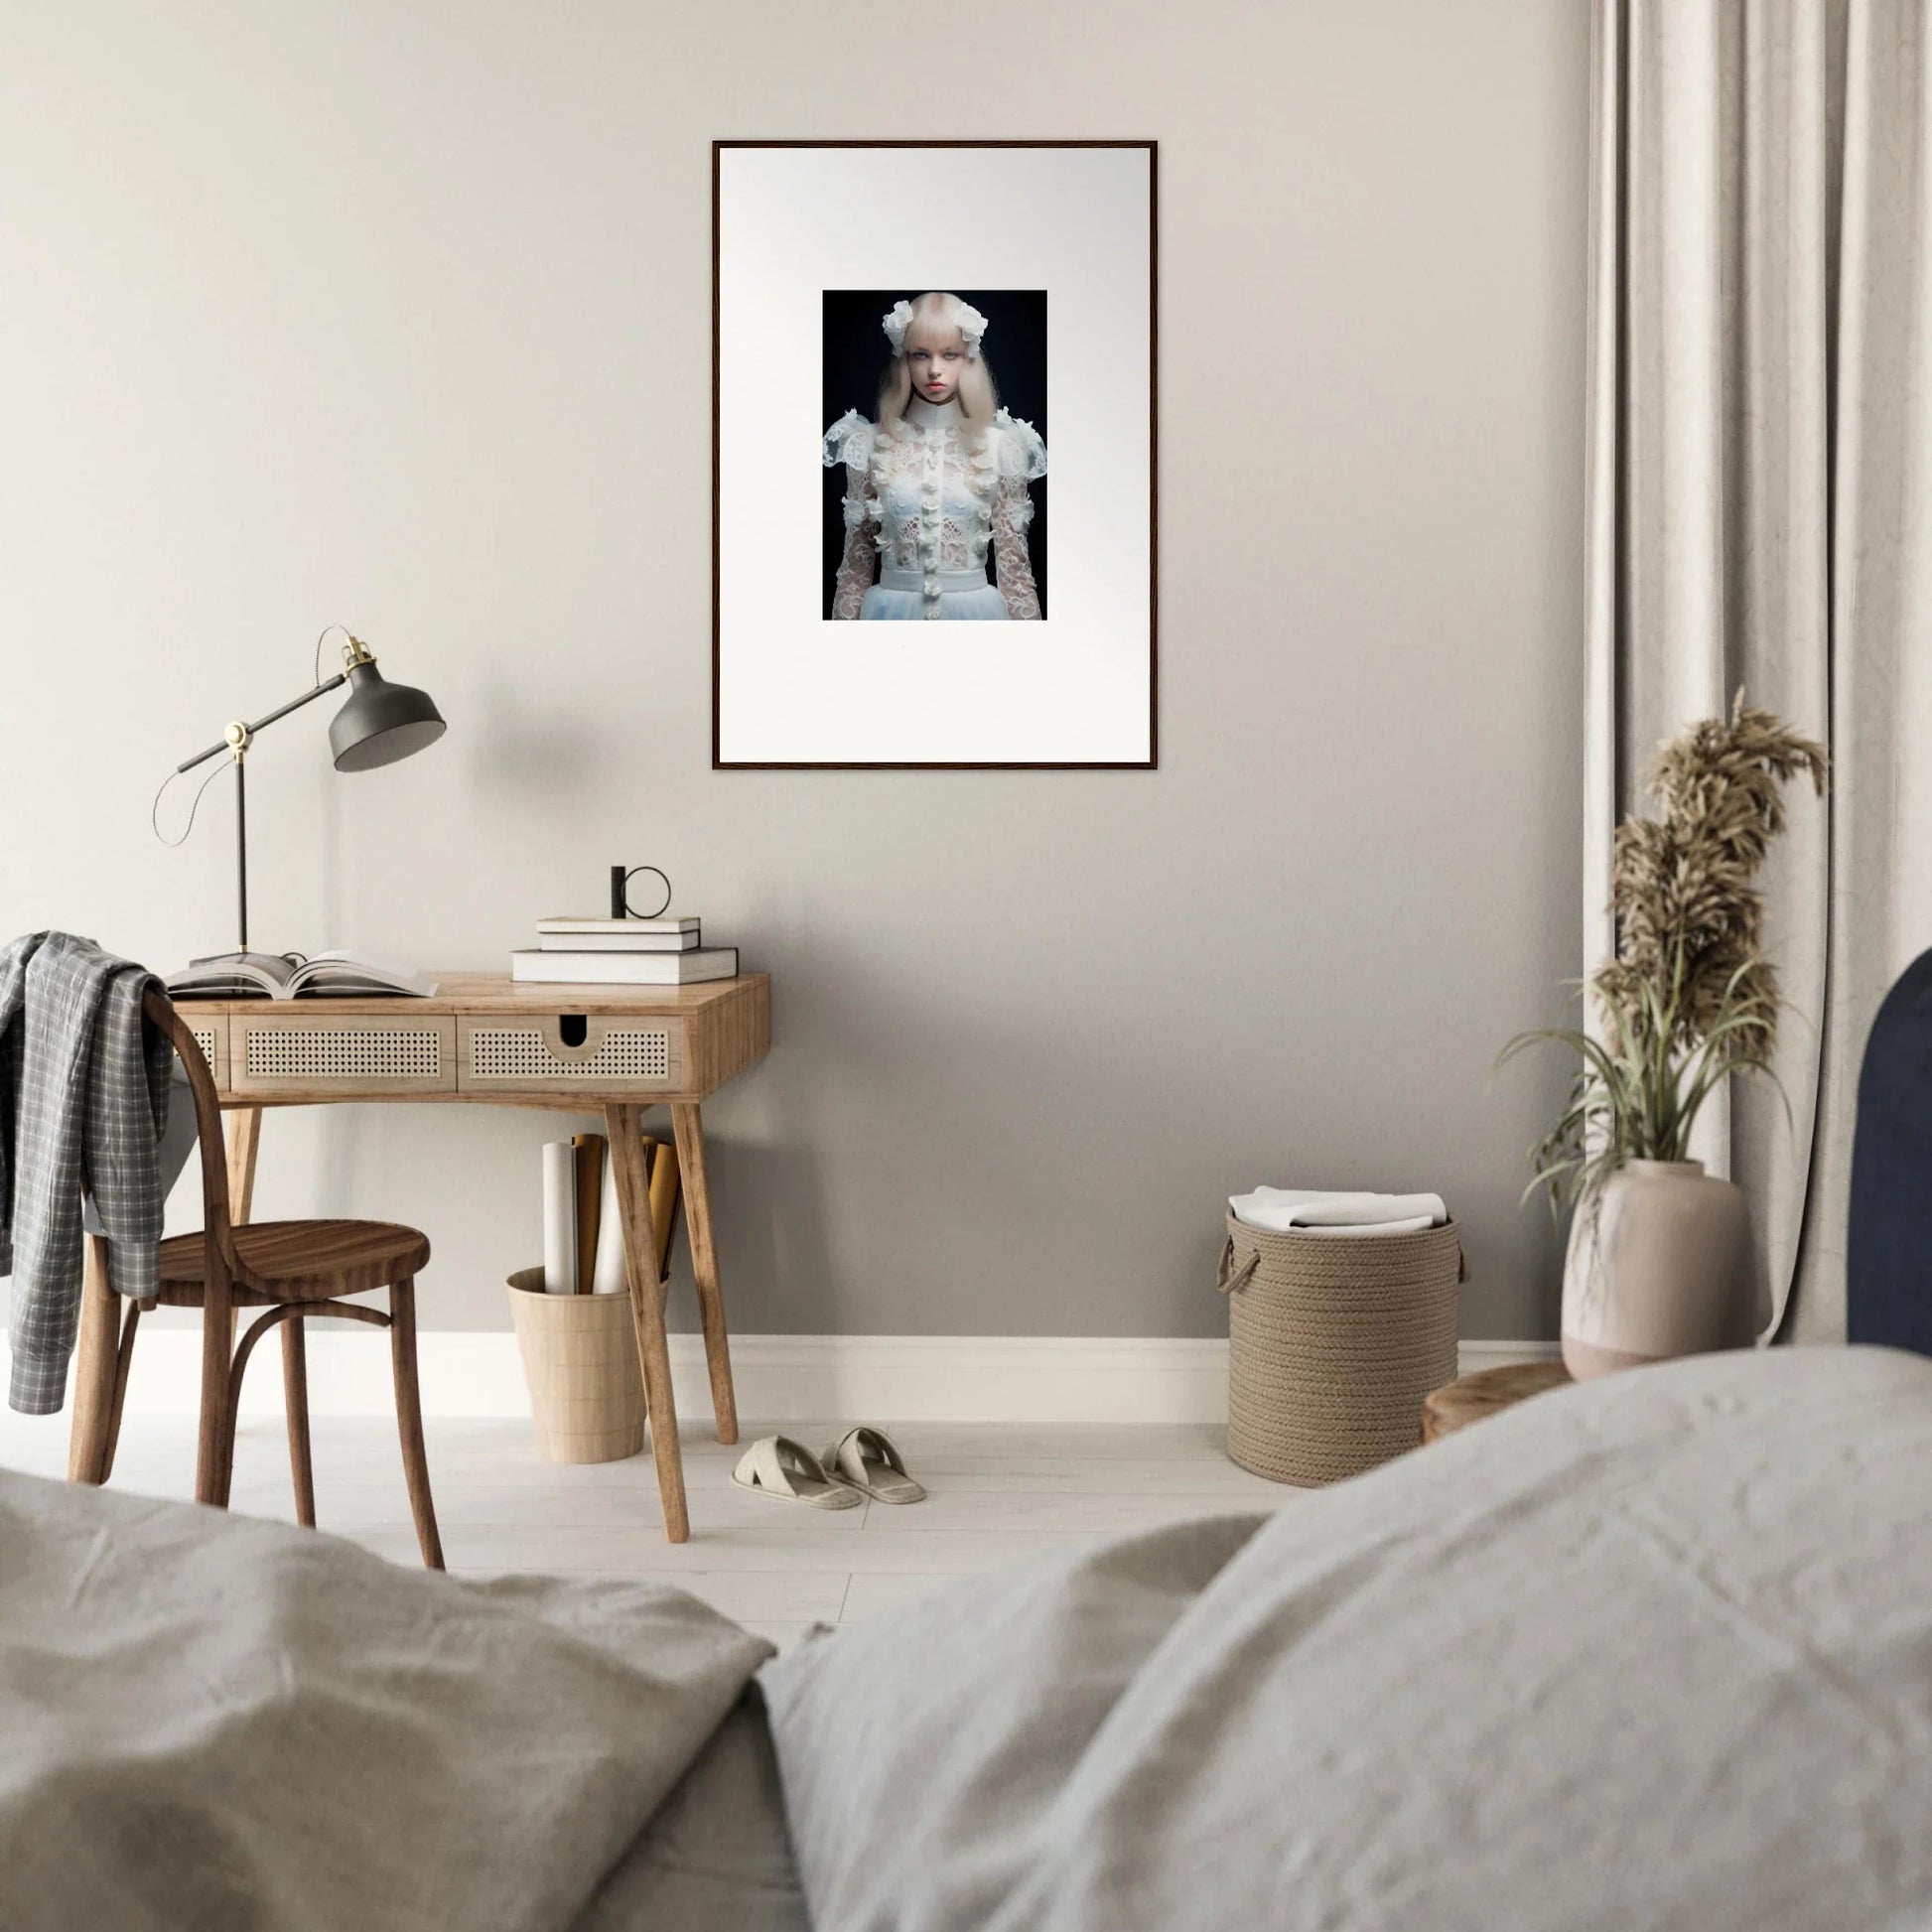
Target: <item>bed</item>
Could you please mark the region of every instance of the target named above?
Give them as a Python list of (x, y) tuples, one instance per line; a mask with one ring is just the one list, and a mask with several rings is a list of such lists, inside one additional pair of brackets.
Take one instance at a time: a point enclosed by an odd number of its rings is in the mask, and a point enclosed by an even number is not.
[(614, 1582), (463, 1581), (400, 1569), (324, 1535), (16, 1476), (0, 1476), (0, 1913), (9, 1927), (676, 1928), (676, 1932), (988, 1932), (1225, 1927), (1891, 1928), (1932, 1922), (1932, 1364), (1877, 1348), (1713, 1355), (1562, 1391), (1275, 1513), (1208, 1518), (987, 1575), (783, 1655), (678, 1591)]

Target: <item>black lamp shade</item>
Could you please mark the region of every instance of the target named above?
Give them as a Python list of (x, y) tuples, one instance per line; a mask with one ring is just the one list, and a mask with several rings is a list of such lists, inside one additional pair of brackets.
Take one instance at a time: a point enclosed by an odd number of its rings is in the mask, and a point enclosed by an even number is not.
[(335, 766), (343, 772), (369, 769), (397, 761), (430, 745), (443, 735), (448, 727), (428, 694), (418, 688), (387, 682), (373, 662), (361, 662), (348, 669), (350, 695), (331, 723), (329, 735)]

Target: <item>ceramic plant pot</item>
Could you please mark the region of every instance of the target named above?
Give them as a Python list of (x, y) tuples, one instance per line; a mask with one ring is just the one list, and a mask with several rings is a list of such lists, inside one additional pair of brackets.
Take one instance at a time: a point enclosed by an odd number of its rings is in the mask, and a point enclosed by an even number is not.
[(1581, 1206), (1574, 1216), (1566, 1260), (1562, 1314), (1562, 1348), (1565, 1365), (1578, 1380), (1674, 1356), (1750, 1345), (1754, 1338), (1754, 1300), (1747, 1273), (1748, 1231), (1743, 1196), (1733, 1183), (1706, 1175), (1701, 1162), (1630, 1161), (1611, 1174), (1594, 1203)]

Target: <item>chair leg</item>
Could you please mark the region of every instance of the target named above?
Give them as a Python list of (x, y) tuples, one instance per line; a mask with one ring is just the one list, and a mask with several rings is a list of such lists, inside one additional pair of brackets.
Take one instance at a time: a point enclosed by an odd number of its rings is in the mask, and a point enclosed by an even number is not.
[(232, 1470), (235, 1422), (230, 1396), (233, 1347), (233, 1306), (223, 1284), (217, 1292), (211, 1285), (203, 1302), (203, 1363), (195, 1501), (222, 1508), (228, 1505)]
[(390, 1285), (390, 1329), (396, 1410), (407, 1488), (425, 1566), (440, 1571), (445, 1565), (434, 1512), (424, 1441), (417, 1369), (413, 1278), (400, 1279)]
[(109, 1283), (104, 1240), (89, 1234), (84, 1241), (84, 1268), (78, 1339), (73, 1375), (69, 1470), (69, 1480), (96, 1484), (105, 1481), (108, 1432), (116, 1373), (117, 1300)]
[(115, 1373), (104, 1446), (101, 1456), (99, 1480), (103, 1484), (110, 1478), (121, 1425), (135, 1339), (142, 1307), (138, 1301), (129, 1300), (124, 1315), (115, 1365)]
[(313, 1529), (316, 1523), (314, 1487), (306, 1378), (306, 1347), (304, 1318), (298, 1315), (285, 1319), (281, 1325), (284, 1391), (291, 1466), (297, 1522)]

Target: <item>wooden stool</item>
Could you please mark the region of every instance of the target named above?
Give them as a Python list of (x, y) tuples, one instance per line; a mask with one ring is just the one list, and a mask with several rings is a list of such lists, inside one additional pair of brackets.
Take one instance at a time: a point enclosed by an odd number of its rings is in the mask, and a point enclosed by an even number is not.
[[(102, 1343), (89, 1352), (108, 1384), (76, 1387), (69, 1479), (99, 1484), (111, 1471), (140, 1314), (158, 1305), (199, 1309), (203, 1315), (203, 1374), (196, 1500), (227, 1507), (242, 1378), (255, 1344), (270, 1328), (281, 1326), (288, 1433), (298, 1520), (306, 1528), (316, 1524), (307, 1400), (304, 1322), (313, 1317), (353, 1320), (388, 1328), (406, 1486), (424, 1563), (435, 1570), (445, 1567), (427, 1471), (416, 1364), (414, 1277), (430, 1256), (427, 1236), (401, 1224), (343, 1220), (233, 1224), (216, 1090), (203, 1050), (170, 1002), (151, 991), (144, 1000), (145, 1017), (169, 1038), (187, 1071), (197, 1116), (204, 1194), (204, 1230), (159, 1243), (157, 1293), (143, 1301), (123, 1301), (108, 1283), (104, 1242), (88, 1236), (81, 1321)], [(387, 1289), (387, 1313), (341, 1298)], [(235, 1311), (263, 1309), (234, 1348)]]
[(1570, 1383), (1572, 1378), (1560, 1360), (1508, 1365), (1475, 1372), (1431, 1393), (1422, 1403), (1421, 1442), (1427, 1445), (1535, 1395)]

